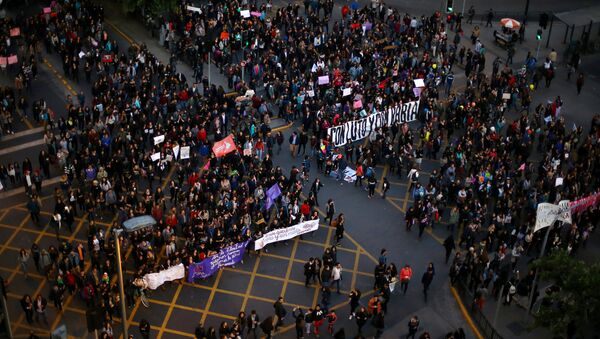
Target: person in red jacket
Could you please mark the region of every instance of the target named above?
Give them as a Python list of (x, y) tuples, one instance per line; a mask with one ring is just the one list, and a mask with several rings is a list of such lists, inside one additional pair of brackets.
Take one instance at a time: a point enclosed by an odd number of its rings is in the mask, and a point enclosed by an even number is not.
[(401, 269), (400, 274), (401, 289), (403, 292), (403, 294), (406, 294), (407, 288), (413, 273), (411, 266), (407, 264)]

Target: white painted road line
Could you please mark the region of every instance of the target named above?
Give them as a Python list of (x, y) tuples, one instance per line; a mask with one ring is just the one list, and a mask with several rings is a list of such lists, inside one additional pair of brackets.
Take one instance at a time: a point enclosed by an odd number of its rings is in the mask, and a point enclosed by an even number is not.
[(8, 154), (26, 149), (40, 145), (44, 144), (44, 140), (42, 139), (38, 139), (40, 140), (37, 140), (21, 144), (6, 148), (0, 149), (0, 156)]
[(13, 140), (22, 137), (43, 132), (43, 127), (36, 127), (38, 128), (29, 129), (19, 132), (12, 134), (7, 135), (0, 138), (0, 142), (3, 141)]

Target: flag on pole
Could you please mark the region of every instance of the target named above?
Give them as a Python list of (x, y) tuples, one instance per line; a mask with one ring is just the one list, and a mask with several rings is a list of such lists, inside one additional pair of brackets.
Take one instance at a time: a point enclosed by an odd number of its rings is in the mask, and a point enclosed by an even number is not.
[(272, 205), (277, 198), (281, 195), (281, 191), (278, 184), (276, 182), (267, 192), (267, 196), (266, 209), (269, 210)]
[(236, 148), (235, 143), (233, 139), (233, 136), (230, 134), (222, 140), (215, 143), (212, 149), (216, 157), (222, 157), (229, 153), (234, 151)]

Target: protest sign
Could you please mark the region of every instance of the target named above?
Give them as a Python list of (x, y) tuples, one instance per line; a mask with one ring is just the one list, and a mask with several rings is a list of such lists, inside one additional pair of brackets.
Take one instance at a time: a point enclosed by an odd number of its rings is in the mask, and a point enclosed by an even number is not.
[(151, 155), (151, 159), (154, 163), (154, 161), (158, 161), (160, 158), (160, 152), (157, 152)]
[(11, 55), (10, 57), (9, 55), (7, 60), (9, 65), (10, 65), (18, 63), (18, 59), (17, 55)]
[(10, 35), (11, 37), (15, 37), (20, 35), (20, 29), (19, 27), (15, 27), (11, 29), (10, 30)]
[(419, 100), (409, 102), (389, 108), (383, 112), (378, 112), (364, 118), (347, 122), (338, 126), (331, 127), (327, 130), (328, 136), (333, 146), (337, 147), (360, 140), (367, 137), (371, 132), (379, 128), (386, 126), (390, 127), (396, 122), (401, 123), (415, 121), (417, 118), (417, 114), (419, 106)]
[(415, 87), (425, 87), (424, 79), (415, 79), (413, 80)]
[(352, 94), (352, 88), (344, 88), (343, 91), (343, 96), (348, 96)]
[(197, 7), (187, 5), (189, 6), (185, 7), (187, 8), (187, 10), (194, 12), (196, 12), (200, 14), (202, 13), (202, 10), (201, 9)]
[(224, 248), (217, 253), (203, 260), (199, 263), (193, 263), (189, 266), (188, 281), (189, 283), (193, 283), (195, 279), (204, 279), (212, 275), (222, 267), (234, 265), (242, 260), (246, 247), (250, 241), (238, 243)]
[(250, 11), (248, 10), (242, 10), (241, 9), (240, 14), (243, 18), (248, 18), (252, 15), (250, 15)]
[(190, 157), (190, 146), (182, 146), (180, 150), (180, 159), (189, 159)]
[(567, 200), (563, 200), (557, 205), (549, 203), (540, 203), (537, 208), (536, 215), (536, 220), (534, 228), (534, 233), (541, 229), (552, 225), (556, 220), (571, 223), (571, 214), (569, 206), (569, 202)]
[(160, 271), (156, 273), (147, 274), (142, 278), (150, 290), (154, 290), (161, 286), (165, 282), (181, 279), (185, 277), (185, 270), (184, 266), (181, 262), (179, 265), (173, 266), (165, 270)]
[(222, 140), (219, 141), (214, 143), (213, 149), (212, 149), (216, 157), (222, 157), (226, 155), (231, 152), (235, 151), (236, 149), (235, 143), (233, 139), (233, 136), (230, 134)]
[(281, 241), (288, 240), (300, 235), (317, 230), (319, 226), (319, 220), (311, 220), (305, 222), (294, 225), (286, 228), (276, 229), (267, 233), (261, 238), (257, 239), (255, 242), (255, 250), (259, 250), (269, 244)]
[(165, 135), (162, 135), (154, 137), (154, 145), (157, 145), (163, 142), (164, 142), (165, 138)]
[(179, 155), (180, 147), (179, 145), (176, 145), (172, 148), (175, 159), (177, 159)]
[(318, 84), (321, 85), (329, 84), (329, 76), (325, 75), (326, 76), (319, 76), (318, 80)]

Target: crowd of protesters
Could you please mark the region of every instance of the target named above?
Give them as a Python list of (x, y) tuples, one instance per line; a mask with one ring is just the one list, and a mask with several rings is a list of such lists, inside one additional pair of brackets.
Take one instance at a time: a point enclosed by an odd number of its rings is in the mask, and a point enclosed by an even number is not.
[[(333, 1), (305, 2), (304, 11), (294, 3), (270, 13), (267, 4), (248, 9), (261, 15), (240, 16), (241, 4), (210, 2), (200, 13), (186, 10), (187, 3), (161, 27), (161, 39), (174, 55), (168, 64), (163, 64), (142, 45), (122, 50), (104, 29), (102, 9), (87, 2), (59, 2), (51, 14), (24, 20), (23, 32), (44, 45), (47, 53), (60, 53), (64, 75), (78, 82), (81, 69), (92, 86), (91, 101), (82, 93), (75, 98), (68, 97), (65, 117), (54, 119), (43, 99), (33, 102), (32, 117), (51, 126), (45, 132), (46, 148), (40, 155), (37, 170), (29, 159), (0, 168), (3, 186), (24, 184), (30, 197), (27, 206), (33, 222), (43, 229), (46, 218), (60, 243), (57, 247), (23, 249), (19, 255), (19, 267), (27, 275), (29, 258), (52, 283), (50, 299), (59, 311), (68, 292), (84, 299), (88, 306), (101, 308), (105, 319), (101, 337), (112, 338), (112, 316), (119, 316), (114, 237), (111, 231), (133, 216), (152, 215), (157, 221), (157, 227), (117, 238), (134, 263), (134, 271), (126, 285), (127, 305), (133, 306), (138, 290), (133, 283), (137, 277), (182, 263), (198, 262), (231, 244), (256, 239), (271, 230), (318, 218), (318, 193), (322, 184), (315, 180), (303, 196), (313, 160), (317, 171), (342, 179), (346, 166), (356, 167), (358, 187), (365, 178), (370, 198), (376, 191), (375, 167), (386, 164), (392, 177), (408, 178), (414, 202), (406, 214), (406, 231), (417, 225), (420, 237), (425, 230), (448, 219), (448, 229), (461, 231), (459, 244), (467, 249), (467, 255), (457, 254), (451, 267), (452, 279), (469, 276), (472, 290), (509, 283), (530, 289), (531, 279), (511, 273), (520, 255), (539, 249), (539, 235), (530, 233), (537, 203), (582, 197), (597, 190), (600, 118), (596, 115), (586, 136), (582, 127), (571, 128), (564, 123), (561, 97), (532, 109), (532, 72), (518, 73), (494, 60), (491, 75), (485, 73), (485, 47), (461, 48), (460, 37), (449, 42), (445, 18), (438, 13), (417, 18), (380, 4), (358, 9), (342, 7), (342, 20), (332, 22)], [(334, 147), (327, 139), (328, 128), (415, 98), (413, 79), (425, 79), (426, 86), (420, 94), (419, 128), (414, 130), (400, 123), (371, 133), (368, 144)], [(305, 267), (306, 282), (316, 279), (320, 282), (322, 301), (309, 310), (293, 309), (298, 338), (312, 331), (316, 335), (326, 319), (332, 334), (337, 316), (329, 307), (330, 284), (342, 276), (332, 246), (322, 258), (310, 260)], [(378, 337), (382, 333), (391, 284), (400, 283), (400, 290), (406, 294), (412, 274), (410, 266), (387, 265), (384, 251), (375, 270), (375, 293), (366, 307), (359, 307), (360, 290), (350, 291), (351, 318), (355, 318), (360, 332), (371, 315)], [(260, 328), (268, 336), (280, 325), (286, 313), (282, 298), (274, 303), (274, 313), (261, 321), (256, 312), (242, 313), (234, 323), (224, 322), (219, 329), (198, 327), (196, 337), (231, 337)], [(599, 218), (595, 209), (578, 214), (576, 222), (555, 233), (551, 246), (564, 246), (575, 252), (584, 243)], [(272, 160), (284, 144), (283, 134), (270, 131), (269, 122), (274, 110), (287, 121), (299, 121), (302, 127), (288, 139), (293, 157), (301, 156), (302, 164), (286, 172)], [(229, 87), (239, 92), (256, 91), (248, 100), (240, 101), (226, 95), (224, 88), (208, 84), (202, 65), (207, 60), (227, 74)], [(48, 218), (43, 217), (43, 203), (39, 196), (43, 178), (49, 178), (51, 166), (63, 174)], [(25, 296), (21, 303), (30, 323), (45, 316), (46, 298)], [(211, 154), (212, 144), (233, 133), (239, 150), (220, 159)], [(70, 242), (62, 228), (76, 233), (75, 218), (87, 218), (87, 246)], [(329, 200), (326, 215), (336, 230), (337, 243), (343, 238), (344, 218)], [(3, 110), (29, 115), (28, 105), (20, 103), (18, 92), (6, 95)], [(177, 58), (187, 60), (194, 67), (196, 84), (190, 86), (175, 66)], [(464, 67), (467, 80), (463, 94), (452, 91), (453, 68)], [(283, 193), (271, 209), (266, 210), (266, 190), (277, 183)], [(425, 181), (421, 166), (424, 157), (442, 162)], [(430, 266), (422, 278), (425, 299), (435, 270)], [(35, 65), (40, 43), (35, 43), (28, 53), (31, 66)], [(174, 149), (191, 146), (190, 159), (183, 159)], [(413, 338), (419, 327), (417, 318), (408, 325)], [(143, 337), (149, 336), (149, 323), (140, 323)], [(330, 85), (320, 86), (317, 78), (328, 75)], [(354, 109), (354, 99), (364, 101), (364, 108)], [(352, 96), (342, 96), (343, 88), (352, 88)], [(447, 240), (448, 258), (455, 243)], [(155, 143), (155, 137), (165, 135), (164, 142)], [(443, 87), (449, 96), (442, 98), (440, 91)], [(382, 194), (390, 188), (384, 182)]]

